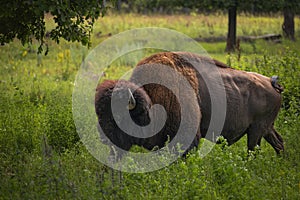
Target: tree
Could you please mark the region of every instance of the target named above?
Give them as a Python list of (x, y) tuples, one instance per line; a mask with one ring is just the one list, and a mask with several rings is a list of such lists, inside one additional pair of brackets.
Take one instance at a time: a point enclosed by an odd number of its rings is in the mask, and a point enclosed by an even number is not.
[(236, 44), (236, 38), (237, 10), (240, 11), (256, 13), (269, 13), (283, 11), (284, 21), (282, 27), (283, 32), (286, 37), (290, 39), (295, 40), (295, 28), (294, 17), (296, 13), (299, 14), (300, 8), (300, 4), (299, 0), (270, 0), (266, 1), (254, 0), (245, 1), (233, 0), (218, 0), (220, 1), (212, 0), (201, 0), (199, 5), (206, 8), (206, 9), (221, 10), (227, 9), (228, 13), (228, 28), (226, 48), (225, 50), (228, 52), (234, 51)]
[(230, 52), (235, 50), (236, 44), (236, 33), (237, 15), (237, 1), (235, 0), (236, 1), (232, 1), (232, 3), (228, 8), (228, 28), (227, 39), (226, 48), (226, 52)]
[(300, 8), (300, 3), (296, 1), (286, 0), (284, 2), (283, 8), (283, 12), (284, 20), (282, 25), (282, 29), (285, 37), (286, 37), (292, 40), (295, 40), (295, 25), (294, 18), (296, 10)]
[[(85, 45), (90, 45), (90, 37), (93, 27), (94, 22), (99, 16), (103, 16), (106, 12), (106, 8), (101, 0), (91, 0), (89, 1), (79, 0), (13, 0), (11, 1), (5, 1), (5, 3), (1, 3), (0, 12), (0, 41), (1, 45), (11, 42), (15, 38), (17, 38), (24, 44), (32, 43), (32, 39), (36, 39), (41, 43), (38, 49), (38, 53), (42, 52), (47, 37), (59, 43), (61, 37), (69, 41), (78, 41)], [(45, 19), (45, 14), (52, 15), (56, 25), (48, 33), (46, 32)], [(47, 48), (45, 54), (47, 54), (48, 50), (47, 43), (46, 45)]]
[[(220, 1), (212, 0), (203, 0), (198, 3), (199, 8), (204, 8), (209, 9), (214, 11), (217, 10), (227, 10), (228, 14), (228, 24), (227, 41), (225, 51), (227, 52), (231, 52), (235, 50), (236, 44), (236, 39), (237, 15), (237, 10), (239, 6), (239, 1), (237, 0), (218, 0)], [(246, 4), (246, 3), (247, 2), (243, 3)]]
[[(294, 20), (295, 14), (300, 14), (300, 1), (298, 0), (272, 0), (264, 1), (254, 0), (250, 0), (252, 7), (254, 6), (256, 10), (256, 13), (271, 13), (282, 12), (283, 14), (283, 22), (282, 27), (283, 35), (287, 38), (293, 40), (295, 40), (295, 24)], [(248, 11), (246, 6), (244, 9), (243, 7), (243, 11)]]

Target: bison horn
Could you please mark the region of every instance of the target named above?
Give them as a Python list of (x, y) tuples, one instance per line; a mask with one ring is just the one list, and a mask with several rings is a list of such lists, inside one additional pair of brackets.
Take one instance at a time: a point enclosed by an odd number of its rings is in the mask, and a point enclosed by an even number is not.
[(133, 110), (134, 109), (136, 105), (136, 101), (130, 89), (128, 88), (129, 95), (128, 108), (129, 110)]

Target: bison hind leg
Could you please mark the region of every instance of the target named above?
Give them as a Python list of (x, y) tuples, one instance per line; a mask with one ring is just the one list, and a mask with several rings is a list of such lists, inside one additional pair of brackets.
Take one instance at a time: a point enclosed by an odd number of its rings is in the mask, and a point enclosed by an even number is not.
[(278, 155), (282, 151), (284, 151), (284, 146), (282, 137), (280, 136), (274, 128), (275, 127), (272, 127), (269, 132), (265, 135), (264, 136), (264, 137), (269, 144), (271, 144), (274, 149)]
[(254, 150), (256, 146), (260, 146), (262, 135), (263, 135), (265, 131), (263, 130), (266, 130), (257, 124), (252, 124), (247, 130), (247, 140), (248, 150), (253, 151), (255, 151)]

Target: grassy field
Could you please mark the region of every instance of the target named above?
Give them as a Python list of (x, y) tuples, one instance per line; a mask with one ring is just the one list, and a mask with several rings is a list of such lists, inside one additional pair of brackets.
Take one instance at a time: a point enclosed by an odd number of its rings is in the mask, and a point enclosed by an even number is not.
[[(92, 157), (79, 140), (72, 116), (72, 93), (76, 74), (83, 60), (90, 50), (76, 43), (71, 44), (64, 41), (57, 45), (49, 41), (50, 52), (48, 56), (36, 54), (38, 43), (24, 47), (17, 41), (0, 48), (0, 92), (0, 199), (300, 199), (300, 137), (299, 133), (300, 127), (300, 49), (300, 19), (296, 17), (296, 42), (284, 40), (280, 43), (257, 41), (253, 43), (241, 43), (241, 51), (231, 55), (224, 53), (225, 42), (209, 43), (200, 43), (210, 55), (238, 69), (257, 72), (269, 76), (276, 74), (281, 77), (281, 83), (285, 88), (283, 95), (283, 105), (275, 124), (276, 129), (281, 133), (285, 142), (285, 151), (283, 155), (277, 156), (271, 146), (263, 140), (261, 150), (257, 150), (248, 155), (245, 136), (233, 146), (218, 145), (204, 158), (199, 158), (199, 153), (196, 149), (185, 159), (180, 159), (171, 165), (161, 170), (149, 173), (140, 174), (120, 173), (105, 166)], [(155, 26), (173, 29), (186, 34), (192, 38), (226, 36), (227, 17), (222, 15), (205, 15), (145, 16), (128, 14), (106, 16), (97, 22), (92, 39), (93, 47), (110, 36), (132, 28)], [(238, 35), (258, 35), (270, 33), (281, 33), (282, 17), (258, 17), (242, 15), (238, 17)], [(106, 72), (108, 78), (117, 78), (133, 67), (135, 63), (126, 64), (116, 61)], [(54, 25), (49, 18), (48, 27)]]

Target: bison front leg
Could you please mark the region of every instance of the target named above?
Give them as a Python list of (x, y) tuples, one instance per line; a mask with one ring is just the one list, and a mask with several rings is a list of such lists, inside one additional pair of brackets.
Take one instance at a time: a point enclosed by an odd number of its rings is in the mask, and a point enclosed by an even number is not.
[(283, 140), (282, 138), (274, 128), (273, 126), (272, 126), (264, 137), (268, 143), (272, 145), (272, 146), (278, 155), (282, 151), (284, 151), (284, 147)]
[(199, 134), (197, 134), (193, 141), (187, 150), (186, 149), (182, 156), (183, 157), (185, 158), (189, 152), (195, 148), (197, 148), (199, 144), (200, 138), (201, 140), (201, 135)]

